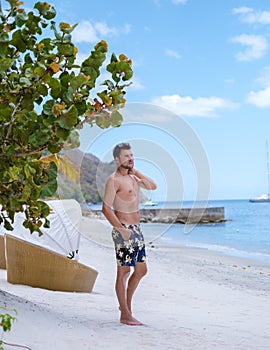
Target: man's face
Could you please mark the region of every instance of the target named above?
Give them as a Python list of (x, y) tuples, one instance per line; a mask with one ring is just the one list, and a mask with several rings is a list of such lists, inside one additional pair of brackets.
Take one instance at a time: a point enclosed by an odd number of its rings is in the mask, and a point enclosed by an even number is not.
[(131, 149), (127, 150), (121, 150), (119, 157), (116, 158), (117, 165), (125, 169), (131, 170), (134, 166), (134, 159), (133, 154)]

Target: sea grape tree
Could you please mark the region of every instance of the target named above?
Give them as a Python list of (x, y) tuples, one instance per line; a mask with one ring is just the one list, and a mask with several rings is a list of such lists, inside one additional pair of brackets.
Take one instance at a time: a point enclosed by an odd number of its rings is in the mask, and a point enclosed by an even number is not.
[[(0, 137), (1, 141), (0, 158), (0, 224), (11, 231), (15, 213), (24, 211), (26, 218), (24, 225), (32, 231), (40, 231), (42, 225), (48, 225), (49, 206), (40, 199), (53, 195), (57, 189), (57, 163), (51, 155), (59, 153), (72, 138), (73, 145), (79, 130), (86, 123), (104, 128), (121, 126), (122, 118), (119, 109), (124, 106), (126, 89), (133, 74), (131, 61), (123, 54), (118, 56), (112, 54), (105, 68), (105, 63), (108, 53), (108, 47), (106, 41), (101, 41), (95, 45), (88, 58), (80, 64), (76, 64), (77, 48), (72, 41), (72, 32), (77, 26), (62, 22), (58, 26), (54, 20), (56, 13), (54, 7), (45, 2), (37, 2), (29, 13), (23, 7), (23, 2), (16, 0), (7, 0), (8, 8), (4, 9), (0, 1)], [(107, 70), (109, 78), (101, 84), (101, 91), (92, 96), (102, 69)]]

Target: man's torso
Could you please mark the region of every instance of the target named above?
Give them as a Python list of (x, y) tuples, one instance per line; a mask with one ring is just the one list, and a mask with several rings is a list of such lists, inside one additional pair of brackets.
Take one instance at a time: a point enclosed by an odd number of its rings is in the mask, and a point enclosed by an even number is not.
[(114, 180), (115, 184), (116, 194), (114, 201), (113, 206), (114, 211), (120, 222), (126, 224), (137, 224), (140, 222), (139, 203), (140, 199), (139, 192), (139, 187), (135, 180), (134, 176), (130, 175), (123, 176), (120, 174), (114, 174)]

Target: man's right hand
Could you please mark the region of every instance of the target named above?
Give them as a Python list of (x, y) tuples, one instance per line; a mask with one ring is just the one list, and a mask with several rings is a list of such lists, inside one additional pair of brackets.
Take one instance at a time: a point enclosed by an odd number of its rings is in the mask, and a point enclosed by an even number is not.
[(117, 228), (117, 229), (121, 234), (124, 240), (129, 240), (131, 236), (132, 232), (131, 230), (123, 227), (124, 228)]

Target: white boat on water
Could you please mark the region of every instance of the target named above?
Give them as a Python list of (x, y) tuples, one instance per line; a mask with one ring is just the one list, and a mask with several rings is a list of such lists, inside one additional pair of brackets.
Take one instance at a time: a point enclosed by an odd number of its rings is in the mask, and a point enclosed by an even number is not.
[(268, 194), (263, 194), (259, 196), (258, 197), (252, 198), (249, 200), (250, 202), (257, 203), (270, 202), (270, 195)]
[(148, 200), (144, 202), (143, 205), (144, 206), (155, 206), (159, 204), (155, 202), (150, 201), (152, 200)]
[(252, 197), (249, 201), (253, 203), (263, 203), (270, 202), (270, 173), (269, 160), (269, 156), (268, 141), (266, 141), (266, 147), (267, 165), (267, 170), (268, 192), (267, 194), (263, 194), (257, 197), (253, 198)]

